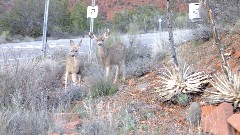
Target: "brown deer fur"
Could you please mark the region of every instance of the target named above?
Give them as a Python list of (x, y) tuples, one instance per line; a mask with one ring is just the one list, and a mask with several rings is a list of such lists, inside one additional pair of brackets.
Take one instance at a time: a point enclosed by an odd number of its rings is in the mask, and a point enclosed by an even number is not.
[(120, 66), (122, 65), (123, 75), (123, 80), (125, 80), (125, 47), (123, 43), (121, 42), (113, 42), (110, 47), (106, 47), (104, 44), (104, 40), (108, 37), (109, 33), (109, 29), (108, 31), (104, 33), (104, 34), (100, 36), (96, 36), (92, 33), (89, 33), (90, 38), (96, 40), (97, 52), (98, 55), (105, 68), (106, 72), (106, 80), (109, 80), (109, 76), (111, 68), (112, 65), (116, 65), (116, 70), (115, 77), (113, 83), (116, 83), (118, 79), (119, 71)]
[(65, 90), (67, 89), (68, 75), (71, 74), (72, 76), (72, 80), (75, 86), (79, 80), (79, 84), (82, 78), (82, 75), (83, 65), (80, 60), (78, 55), (78, 51), (82, 43), (82, 40), (77, 44), (74, 43), (74, 41), (70, 40), (70, 51), (66, 58), (66, 65), (65, 82)]

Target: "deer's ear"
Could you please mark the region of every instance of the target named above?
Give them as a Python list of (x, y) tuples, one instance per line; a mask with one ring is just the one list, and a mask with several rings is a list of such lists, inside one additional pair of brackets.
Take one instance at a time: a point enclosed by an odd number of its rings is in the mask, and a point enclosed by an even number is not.
[(82, 43), (82, 38), (78, 44), (78, 47), (80, 47)]
[(93, 33), (89, 32), (89, 37), (92, 39), (97, 39), (97, 38)]
[(70, 40), (70, 47), (76, 46), (75, 45), (75, 44), (73, 40)]
[(108, 28), (107, 31), (103, 34), (103, 38), (107, 39), (106, 38), (110, 35), (110, 30)]

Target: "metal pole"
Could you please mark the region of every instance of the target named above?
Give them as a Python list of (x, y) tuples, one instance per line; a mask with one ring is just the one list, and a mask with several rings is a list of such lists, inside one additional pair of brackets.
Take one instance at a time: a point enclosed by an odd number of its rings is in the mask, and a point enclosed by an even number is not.
[[(89, 62), (92, 61), (92, 42), (93, 44), (91, 37), (90, 39), (89, 52), (88, 60)], [(90, 32), (93, 33), (94, 23), (94, 18), (91, 18), (90, 21)], [(95, 4), (95, 0), (92, 0), (92, 5), (94, 8)]]
[(43, 57), (46, 57), (46, 37), (47, 29), (48, 15), (49, 1), (50, 0), (45, 0), (45, 5), (44, 20), (43, 31), (42, 46), (42, 53)]
[(172, 27), (172, 20), (170, 6), (170, 0), (167, 0), (167, 7), (168, 21), (168, 25), (169, 39), (171, 51), (172, 57), (174, 61), (174, 63), (177, 67), (179, 66), (178, 63), (176, 55), (176, 53), (174, 41)]
[(164, 49), (164, 46), (162, 40), (162, 33), (161, 35), (162, 31), (162, 25), (161, 27), (162, 22), (161, 24), (162, 20), (160, 17), (159, 22), (159, 34), (160, 44), (162, 44), (162, 49)]

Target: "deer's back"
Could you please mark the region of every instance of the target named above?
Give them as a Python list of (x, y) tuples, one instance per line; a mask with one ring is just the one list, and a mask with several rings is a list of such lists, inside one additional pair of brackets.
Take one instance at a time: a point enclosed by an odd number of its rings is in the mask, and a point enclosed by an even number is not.
[(125, 56), (125, 48), (124, 44), (120, 42), (115, 42), (117, 43), (113, 43), (110, 47), (106, 48), (108, 49), (108, 57), (110, 61), (110, 63), (111, 65), (115, 65), (120, 64), (121, 61), (124, 60)]

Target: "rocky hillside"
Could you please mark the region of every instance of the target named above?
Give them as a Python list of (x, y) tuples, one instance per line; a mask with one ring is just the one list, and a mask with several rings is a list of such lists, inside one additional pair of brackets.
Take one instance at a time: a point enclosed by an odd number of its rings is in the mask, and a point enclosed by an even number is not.
[[(99, 12), (102, 16), (103, 14), (107, 19), (111, 19), (114, 12), (117, 12), (123, 10), (130, 9), (130, 10), (142, 5), (146, 5), (148, 4), (155, 5), (160, 8), (164, 10), (166, 10), (166, 0), (102, 0), (100, 1), (96, 1), (96, 5), (100, 6), (99, 7)], [(188, 10), (188, 3), (191, 2), (196, 2), (196, 0), (188, 0), (188, 2), (186, 2), (183, 0), (177, 0), (175, 1), (173, 6), (174, 6), (176, 11), (185, 12)], [(69, 3), (70, 7), (75, 5), (75, 3), (84, 1), (87, 5), (91, 5), (91, 1), (83, 0), (69, 0)]]

